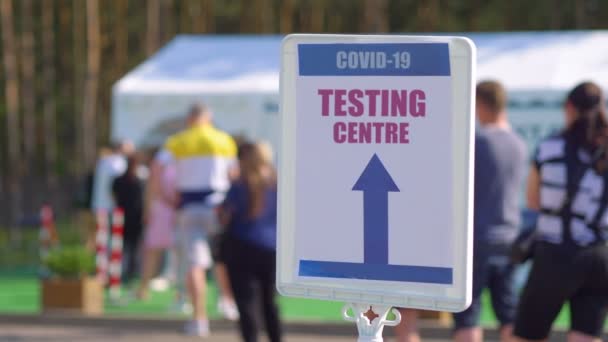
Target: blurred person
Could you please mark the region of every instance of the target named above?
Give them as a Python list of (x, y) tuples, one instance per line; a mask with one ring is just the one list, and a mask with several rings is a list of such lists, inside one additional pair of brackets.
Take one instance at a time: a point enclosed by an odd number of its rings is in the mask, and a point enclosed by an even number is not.
[[(173, 238), (175, 223), (175, 209), (174, 205), (175, 199), (176, 175), (176, 171), (174, 163), (169, 163), (163, 167), (155, 160), (152, 160), (150, 170), (150, 175), (147, 183), (144, 220), (146, 226), (144, 234), (144, 248), (142, 262), (142, 270), (141, 281), (136, 296), (140, 299), (147, 299), (150, 282), (158, 270), (160, 261), (164, 252), (168, 252), (173, 245), (174, 238)], [(184, 294), (178, 294), (179, 297)]]
[(127, 159), (127, 167), (124, 174), (114, 179), (112, 186), (115, 201), (117, 206), (123, 210), (124, 214), (123, 253), (123, 282), (128, 283), (133, 279), (137, 269), (138, 246), (143, 232), (143, 197), (144, 193), (143, 182), (138, 173), (139, 163), (136, 155), (130, 155)]
[(178, 209), (177, 216), (177, 225), (175, 234), (178, 263), (178, 278), (182, 274), (186, 274), (186, 283), (193, 309), (193, 320), (186, 325), (186, 334), (206, 337), (209, 333), (209, 325), (205, 307), (206, 289), (206, 270), (212, 266), (212, 259), (207, 237), (217, 229), (217, 220), (214, 208), (222, 202), (230, 186), (230, 181), (228, 175), (230, 168), (234, 165), (236, 156), (236, 147), (232, 137), (212, 126), (212, 114), (203, 104), (197, 104), (191, 107), (188, 117), (188, 129), (169, 138), (157, 158), (162, 168), (173, 161), (176, 165), (177, 179), (177, 193), (171, 200)]
[(126, 157), (134, 152), (134, 147), (132, 143), (124, 140), (113, 145), (110, 152), (100, 153), (100, 157), (97, 161), (94, 173), (93, 187), (91, 205), (94, 213), (103, 210), (109, 213), (115, 206), (115, 203), (112, 194), (112, 183), (115, 178), (123, 174), (127, 167)]
[(399, 308), (401, 315), (401, 322), (395, 328), (396, 342), (420, 342), (421, 340), (418, 330), (418, 322), (419, 314), (418, 310), (413, 309)]
[[(220, 293), (220, 297), (217, 304), (217, 310), (227, 319), (234, 321), (239, 320), (239, 315), (232, 292), (230, 280), (225, 263), (225, 256), (230, 246), (227, 245), (227, 236), (226, 227), (222, 227), (213, 237), (211, 240), (212, 254), (214, 262), (214, 274)], [(240, 151), (241, 147), (250, 142), (243, 136), (236, 135), (233, 139), (237, 147), (237, 151)], [(229, 178), (231, 182), (236, 181), (239, 177), (239, 169), (238, 165), (233, 165), (229, 171)]]
[[(281, 330), (279, 314), (275, 299), (275, 280), (277, 196), (276, 172), (272, 164), (272, 153), (268, 144), (255, 143), (257, 144), (244, 144), (239, 151), (240, 175), (233, 183), (219, 211), (220, 222), (227, 228), (226, 253), (225, 258), (231, 285), (240, 316), (239, 322), (240, 332), (244, 342), (257, 342), (256, 312), (258, 297), (260, 300), (267, 334), (271, 342), (281, 341)], [(261, 292), (256, 296), (256, 289)]]
[(528, 178), (527, 203), (529, 208), (538, 212), (532, 269), (521, 296), (514, 328), (515, 341), (546, 341), (553, 323), (565, 302), (570, 304), (570, 330), (567, 340), (571, 342), (601, 341), (608, 308), (608, 228), (606, 204), (608, 200), (608, 172), (606, 168), (606, 155), (608, 131), (604, 97), (599, 86), (588, 81), (578, 85), (569, 92), (564, 105), (565, 127), (563, 131), (542, 141), (537, 149)]
[(473, 255), (473, 282), (472, 303), (464, 312), (454, 314), (454, 340), (460, 342), (483, 342), (483, 331), (479, 326), (482, 292), (486, 288), (490, 291), (493, 309), (500, 324), (501, 341), (508, 341), (511, 337), (517, 302), (514, 279), (516, 266), (511, 263), (509, 255), (511, 245), (517, 236), (520, 228), (520, 192), (523, 186), (527, 154), (525, 142), (511, 130), (506, 114), (507, 94), (502, 85), (495, 81), (483, 81), (478, 84), (476, 90), (476, 114), (479, 125), (476, 133), (475, 150), (475, 167)]
[[(97, 225), (95, 212), (93, 205), (96, 165), (94, 165), (86, 174), (84, 179), (83, 186), (80, 191), (78, 201), (82, 210), (79, 210), (77, 219), (79, 227), (83, 227), (85, 231), (84, 233), (84, 237), (86, 248), (90, 250), (95, 250), (96, 246), (96, 235)], [(97, 151), (97, 165), (101, 159), (113, 153), (112, 149), (108, 147), (102, 147)]]

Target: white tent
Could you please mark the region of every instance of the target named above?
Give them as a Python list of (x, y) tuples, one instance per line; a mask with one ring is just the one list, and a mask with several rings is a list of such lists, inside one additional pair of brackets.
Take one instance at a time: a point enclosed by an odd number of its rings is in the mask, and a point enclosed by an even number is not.
[[(281, 36), (178, 36), (161, 50), (116, 83), (113, 88), (112, 139), (130, 139), (141, 145), (160, 144), (167, 134), (180, 128), (188, 106), (197, 101), (203, 101), (212, 109), (217, 125), (234, 134), (245, 134), (252, 138), (267, 140), (276, 145), (278, 141), (278, 103)], [(504, 83), (510, 92), (510, 114), (515, 128), (532, 146), (540, 138), (561, 125), (560, 107), (567, 90), (582, 80), (593, 80), (608, 90), (608, 31), (579, 31), (575, 32), (530, 32), (465, 34), (476, 43), (478, 50), (478, 79), (497, 79)]]
[(280, 36), (178, 36), (157, 53), (117, 82), (113, 88), (112, 119), (112, 139), (129, 139), (140, 145), (156, 145), (162, 143), (167, 134), (175, 131), (183, 126), (183, 119), (190, 105), (196, 102), (203, 102), (211, 108), (216, 125), (234, 134), (245, 134), (251, 138), (262, 138), (277, 144), (278, 116), (278, 88)]

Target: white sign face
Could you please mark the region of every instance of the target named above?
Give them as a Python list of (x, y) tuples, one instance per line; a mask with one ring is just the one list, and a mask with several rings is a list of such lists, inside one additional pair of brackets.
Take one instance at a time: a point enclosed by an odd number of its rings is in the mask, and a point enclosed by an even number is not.
[(282, 148), (279, 159), (279, 191), (278, 288), (283, 295), (453, 311), (463, 310), (470, 303), (472, 246), (472, 175), (474, 118), (472, 113), (474, 46), (464, 38), (430, 37), (293, 35), (284, 39), (281, 76)]

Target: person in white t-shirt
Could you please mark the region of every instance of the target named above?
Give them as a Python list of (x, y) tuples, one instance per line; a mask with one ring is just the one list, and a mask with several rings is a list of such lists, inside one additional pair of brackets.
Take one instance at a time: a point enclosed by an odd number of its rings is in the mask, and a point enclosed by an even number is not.
[(112, 151), (109, 155), (102, 156), (97, 162), (94, 176), (91, 207), (93, 211), (97, 212), (101, 210), (108, 212), (116, 206), (112, 194), (112, 183), (114, 179), (124, 173), (127, 165), (125, 156), (134, 153), (134, 146), (131, 142), (125, 141), (114, 145)]

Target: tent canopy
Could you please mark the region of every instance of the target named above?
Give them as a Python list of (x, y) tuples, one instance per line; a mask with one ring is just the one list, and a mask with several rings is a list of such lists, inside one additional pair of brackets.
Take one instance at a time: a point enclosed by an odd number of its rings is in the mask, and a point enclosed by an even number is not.
[(278, 92), (278, 77), (280, 65), (280, 48), (281, 36), (237, 36), (179, 35), (171, 41), (159, 51), (116, 83), (114, 90), (115, 94), (134, 93), (138, 94), (197, 93), (259, 93)]
[[(274, 144), (279, 142), (278, 109), (281, 36), (256, 36), (180, 35), (116, 83), (113, 89), (112, 116), (112, 136), (113, 140), (130, 139), (140, 146), (161, 144), (168, 135), (182, 128), (184, 116), (192, 102), (203, 101), (213, 109), (216, 125), (233, 134), (244, 134), (251, 138), (267, 140)], [(510, 118), (515, 128), (528, 142), (532, 149), (541, 138), (563, 126), (561, 110), (566, 91), (581, 81), (592, 79), (608, 91), (608, 31), (562, 31), (558, 32), (533, 32), (454, 34), (470, 37), (477, 46), (477, 79), (497, 79), (509, 89), (509, 108)]]
[[(279, 88), (280, 52), (281, 36), (261, 36), (179, 35), (157, 53), (117, 82), (114, 89), (115, 94), (135, 93), (142, 94), (195, 93), (277, 93)], [(552, 32), (469, 33), (461, 34), (472, 39), (478, 47), (478, 79), (492, 78), (502, 81), (511, 92), (530, 92), (563, 91), (583, 80), (593, 80), (608, 90), (608, 31), (556, 31)]]

